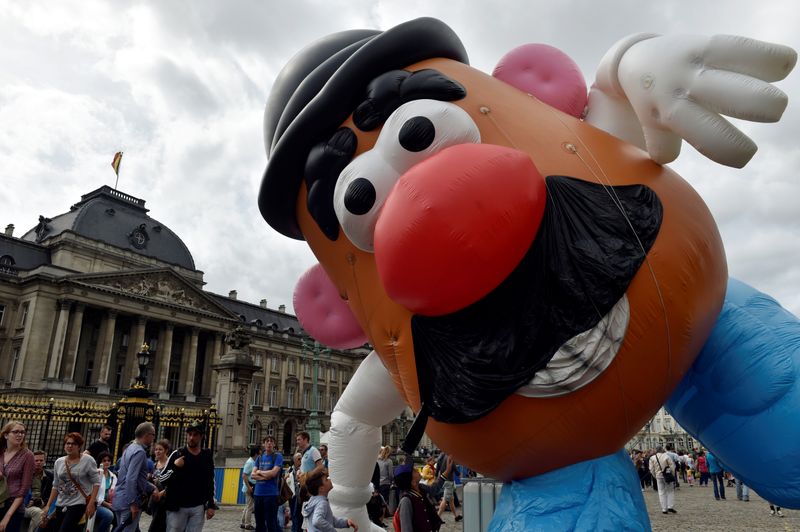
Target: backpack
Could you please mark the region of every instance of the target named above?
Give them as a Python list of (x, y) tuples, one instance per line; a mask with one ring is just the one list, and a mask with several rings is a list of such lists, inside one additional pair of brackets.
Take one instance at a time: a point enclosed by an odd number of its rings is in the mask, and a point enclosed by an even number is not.
[[(399, 511), (395, 511), (392, 520), (392, 524), (395, 532), (401, 532), (400, 512)], [(398, 508), (399, 506), (400, 500), (407, 497), (407, 495), (405, 495), (399, 500), (398, 501)]]

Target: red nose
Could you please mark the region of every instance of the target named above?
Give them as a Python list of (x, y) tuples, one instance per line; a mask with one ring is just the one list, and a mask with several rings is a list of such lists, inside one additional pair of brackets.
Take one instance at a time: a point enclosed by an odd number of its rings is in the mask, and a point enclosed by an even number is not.
[(374, 249), (378, 270), (386, 291), (392, 299), (415, 313), (431, 316), (454, 312), (479, 300), (499, 285), (517, 266), (532, 244), (542, 218), (546, 199), (545, 181), (526, 153), (500, 146), (479, 144), (464, 144), (448, 148), (413, 167), (398, 180), (384, 204), (375, 229)]

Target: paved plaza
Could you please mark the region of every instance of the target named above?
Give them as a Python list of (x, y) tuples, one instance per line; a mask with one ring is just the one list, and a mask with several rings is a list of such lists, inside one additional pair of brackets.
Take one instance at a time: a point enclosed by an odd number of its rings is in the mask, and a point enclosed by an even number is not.
[[(727, 500), (714, 501), (712, 488), (690, 487), (683, 485), (676, 493), (676, 506), (677, 514), (663, 515), (659, 506), (657, 493), (649, 488), (644, 494), (654, 531), (710, 531), (715, 532), (800, 531), (800, 511), (784, 510), (784, 518), (770, 516), (768, 504), (752, 491), (749, 502), (737, 501), (734, 487), (726, 491)], [(239, 525), (242, 507), (227, 506), (222, 508), (212, 520), (207, 522), (203, 532), (235, 532), (240, 531)], [(450, 513), (445, 513), (445, 525), (441, 532), (461, 532), (462, 528), (461, 523), (455, 523)], [(143, 516), (141, 530), (146, 532), (150, 516)]]

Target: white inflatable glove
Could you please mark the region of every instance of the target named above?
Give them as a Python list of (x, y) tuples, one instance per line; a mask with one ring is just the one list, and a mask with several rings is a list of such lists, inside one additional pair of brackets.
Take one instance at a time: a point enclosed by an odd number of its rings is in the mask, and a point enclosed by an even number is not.
[(329, 474), (333, 487), (328, 496), (334, 516), (352, 519), (358, 526), (359, 531), (380, 531), (384, 530), (369, 521), (366, 505), (372, 494), (369, 486), (381, 444), (382, 426), (389, 423), (403, 411), (406, 405), (377, 354), (373, 351), (360, 365), (335, 407), (331, 419), (331, 427), (328, 438), (329, 458)]
[(757, 151), (755, 143), (720, 115), (724, 115), (756, 122), (774, 122), (779, 120), (787, 104), (787, 95), (769, 83), (785, 78), (793, 68), (798, 54), (789, 47), (736, 36), (720, 35), (709, 37), (680, 35), (670, 36), (640, 34), (621, 40), (604, 57), (598, 70), (597, 79), (590, 92), (586, 120), (599, 128), (647, 150), (653, 160), (661, 164), (669, 163), (679, 155), (682, 138), (693, 145), (700, 153), (721, 164), (734, 167), (743, 167)]

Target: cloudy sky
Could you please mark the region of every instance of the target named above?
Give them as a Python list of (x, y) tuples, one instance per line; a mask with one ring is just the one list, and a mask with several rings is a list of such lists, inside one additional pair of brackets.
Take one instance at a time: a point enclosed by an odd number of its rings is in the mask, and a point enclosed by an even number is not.
[[(665, 0), (661, 2), (572, 0), (477, 1), (421, 2), (289, 0), (285, 1), (69, 1), (49, 2), (0, 0), (0, 226), (15, 223), (17, 237), (35, 225), (39, 215), (53, 216), (66, 211), (83, 194), (105, 184), (113, 186), (115, 177), (110, 164), (115, 151), (124, 151), (118, 189), (146, 200), (150, 215), (173, 229), (189, 247), (211, 290), (223, 294), (238, 288), (240, 298), (255, 302), (266, 297), (271, 308), (290, 303), (295, 279), (315, 261), (305, 244), (278, 235), (261, 219), (256, 206), (257, 189), (266, 160), (261, 131), (264, 104), (275, 76), (291, 55), (314, 39), (336, 31), (355, 28), (385, 29), (416, 16), (434, 16), (447, 22), (462, 38), (473, 66), (489, 73), (499, 58), (514, 47), (529, 42), (547, 43), (563, 50), (579, 64), (589, 84), (602, 54), (620, 37), (643, 31), (663, 33), (739, 34), (800, 48), (800, 4), (796, 0), (730, 1)], [(745, 170), (731, 170), (704, 159), (685, 144), (681, 157), (672, 166), (701, 192), (721, 227), (731, 274), (771, 294), (796, 314), (800, 314), (800, 208), (800, 72), (777, 85), (790, 96), (790, 104), (780, 124), (741, 124), (760, 149)]]

